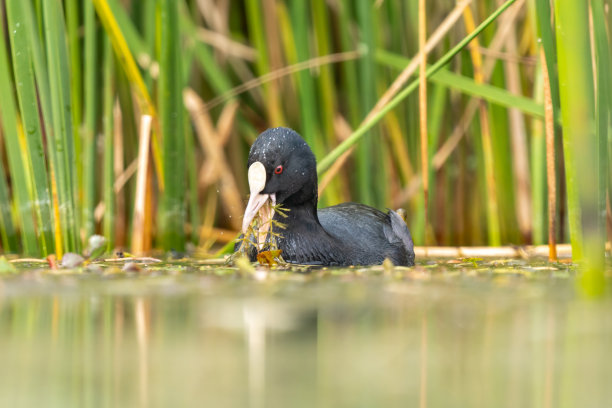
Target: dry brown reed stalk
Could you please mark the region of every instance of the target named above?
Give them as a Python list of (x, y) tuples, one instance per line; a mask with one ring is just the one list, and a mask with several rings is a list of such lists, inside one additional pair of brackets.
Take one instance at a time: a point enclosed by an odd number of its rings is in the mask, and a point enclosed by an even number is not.
[(124, 187), (127, 182), (136, 172), (138, 168), (138, 159), (134, 159), (116, 178), (113, 187), (115, 193), (119, 193)]
[[(124, 154), (123, 131), (122, 121), (123, 119), (122, 112), (118, 99), (115, 103), (113, 111), (113, 121), (114, 125), (113, 129), (114, 157), (114, 177), (116, 181), (124, 172)], [(126, 229), (127, 223), (125, 195), (121, 189), (117, 190), (113, 184), (113, 189), (115, 193), (115, 247), (123, 247), (126, 242)]]
[(203, 108), (209, 110), (249, 90), (260, 87), (263, 84), (269, 82), (305, 69), (314, 68), (323, 65), (353, 60), (363, 56), (363, 51), (359, 50), (345, 52), (336, 53), (314, 58), (273, 71), (259, 77), (251, 79), (232, 89), (212, 99), (205, 104)]
[(492, 48), (484, 47), (480, 46), (479, 51), (485, 57), (506, 62), (510, 62), (522, 65), (536, 67), (539, 57), (535, 56), (523, 56), (518, 54), (518, 50), (514, 53), (493, 50)]
[[(425, 229), (427, 232), (428, 216), (429, 175), (428, 150), (427, 101), (427, 81), (426, 77), (427, 63), (427, 51), (425, 50), (426, 40), (426, 13), (425, 0), (419, 0), (418, 10), (419, 28), (418, 28), (420, 64), (419, 65), (419, 111), (420, 133), (421, 163), (421, 174), (424, 198), (424, 208), (423, 206)], [(427, 244), (427, 233), (425, 233), (425, 241)]]
[(225, 35), (229, 34), (228, 16), (229, 16), (229, 0), (198, 0), (196, 2), (201, 14), (208, 26), (212, 27), (217, 32)]
[[(198, 251), (205, 254), (212, 247), (216, 240), (215, 236), (203, 235), (206, 231), (212, 229), (215, 221), (218, 202), (217, 198), (218, 194), (212, 189), (208, 189), (205, 194), (205, 199), (204, 216), (200, 228), (200, 233), (198, 247)], [(235, 234), (232, 237), (239, 235)], [(199, 226), (195, 226), (196, 229)]]
[(141, 118), (139, 137), (138, 167), (137, 176), (134, 215), (131, 248), (131, 252), (135, 254), (141, 254), (150, 248), (150, 235), (147, 234), (146, 220), (151, 218), (147, 210), (147, 194), (149, 166), (149, 151), (151, 139), (151, 133), (152, 117), (144, 114)]
[(235, 117), (239, 102), (230, 102), (224, 109), (225, 115), (229, 115), (230, 119), (224, 119), (224, 133), (222, 136), (214, 126), (208, 112), (204, 107), (204, 103), (194, 90), (188, 88), (183, 91), (184, 102), (194, 122), (199, 141), (206, 156), (205, 163), (202, 168), (201, 176), (207, 185), (218, 182), (219, 190), (225, 211), (229, 216), (229, 221), (233, 228), (240, 229), (241, 225), (240, 218), (244, 210), (241, 195), (234, 177), (225, 155), (222, 142), (228, 139), (231, 127), (226, 124), (232, 122), (231, 118)]
[[(460, 246), (456, 247), (442, 246), (424, 247), (420, 246), (414, 248), (416, 258), (476, 258), (527, 258), (539, 256), (548, 257), (550, 249), (548, 245), (538, 245), (536, 246)], [(555, 249), (560, 258), (571, 258), (571, 244), (558, 244)]]
[(257, 51), (253, 48), (236, 41), (229, 37), (221, 33), (200, 27), (197, 30), (197, 38), (201, 41), (216, 48), (220, 52), (228, 56), (240, 58), (249, 61), (254, 61), (257, 57)]
[(548, 212), (548, 226), (549, 258), (550, 261), (556, 261), (557, 257), (556, 246), (556, 185), (555, 146), (554, 115), (550, 85), (550, 79), (543, 46), (540, 50), (540, 56), (542, 67), (544, 94), (545, 120), (546, 153)]
[[(531, 187), (529, 170), (527, 141), (524, 116), (517, 108), (510, 108), (508, 111), (511, 137), (512, 167), (515, 181), (516, 207), (516, 215), (518, 223), (518, 227), (524, 242), (529, 242), (532, 232), (531, 197)], [(519, 68), (516, 62), (504, 61), (506, 85), (510, 92), (519, 95), (521, 94), (521, 80)], [(513, 54), (518, 54), (515, 30), (511, 30), (506, 38), (506, 52)]]
[(227, 243), (235, 240), (236, 236), (238, 235), (238, 231), (211, 227), (209, 226), (203, 227), (200, 228), (200, 233), (199, 235), (202, 240), (209, 240), (209, 239), (213, 242), (218, 242)]

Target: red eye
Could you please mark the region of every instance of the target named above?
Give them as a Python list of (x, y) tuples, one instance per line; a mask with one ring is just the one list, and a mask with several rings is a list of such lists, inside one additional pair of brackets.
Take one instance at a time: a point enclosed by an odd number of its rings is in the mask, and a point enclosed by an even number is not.
[(275, 168), (274, 173), (277, 174), (277, 175), (282, 173), (283, 171), (283, 167), (284, 166), (280, 165)]

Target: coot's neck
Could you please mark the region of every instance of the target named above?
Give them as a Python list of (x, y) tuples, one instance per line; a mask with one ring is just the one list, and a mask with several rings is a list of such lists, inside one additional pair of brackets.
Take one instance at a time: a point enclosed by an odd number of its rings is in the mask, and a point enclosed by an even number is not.
[(309, 183), (304, 184), (298, 191), (283, 199), (281, 203), (286, 210), (287, 217), (283, 223), (287, 223), (293, 221), (297, 222), (312, 221), (319, 225), (320, 225), (317, 214), (318, 192), (317, 179), (315, 170), (313, 179), (311, 179)]
[(275, 214), (275, 219), (284, 224), (290, 225), (299, 224), (304, 224), (316, 226), (321, 228), (317, 214), (317, 199), (315, 196), (313, 199), (300, 203), (295, 203), (289, 200), (283, 203), (281, 209), (286, 216), (285, 218), (279, 214)]

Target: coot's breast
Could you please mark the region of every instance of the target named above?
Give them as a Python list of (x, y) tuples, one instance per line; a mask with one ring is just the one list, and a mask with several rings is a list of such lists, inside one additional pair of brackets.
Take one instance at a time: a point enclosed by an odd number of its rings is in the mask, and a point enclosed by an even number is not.
[(380, 264), (385, 258), (389, 258), (396, 265), (414, 265), (413, 245), (409, 230), (401, 218), (394, 212), (385, 213), (372, 207), (356, 203), (344, 203), (318, 210), (318, 218), (323, 228), (349, 251), (356, 264)]

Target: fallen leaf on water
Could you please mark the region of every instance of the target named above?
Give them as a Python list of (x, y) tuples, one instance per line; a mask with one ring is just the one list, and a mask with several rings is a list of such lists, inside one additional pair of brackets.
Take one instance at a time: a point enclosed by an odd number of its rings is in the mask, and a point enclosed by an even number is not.
[(277, 259), (281, 254), (282, 250), (272, 250), (268, 251), (262, 251), (257, 254), (257, 261), (262, 265), (266, 265), (270, 267), (278, 264), (278, 260)]

